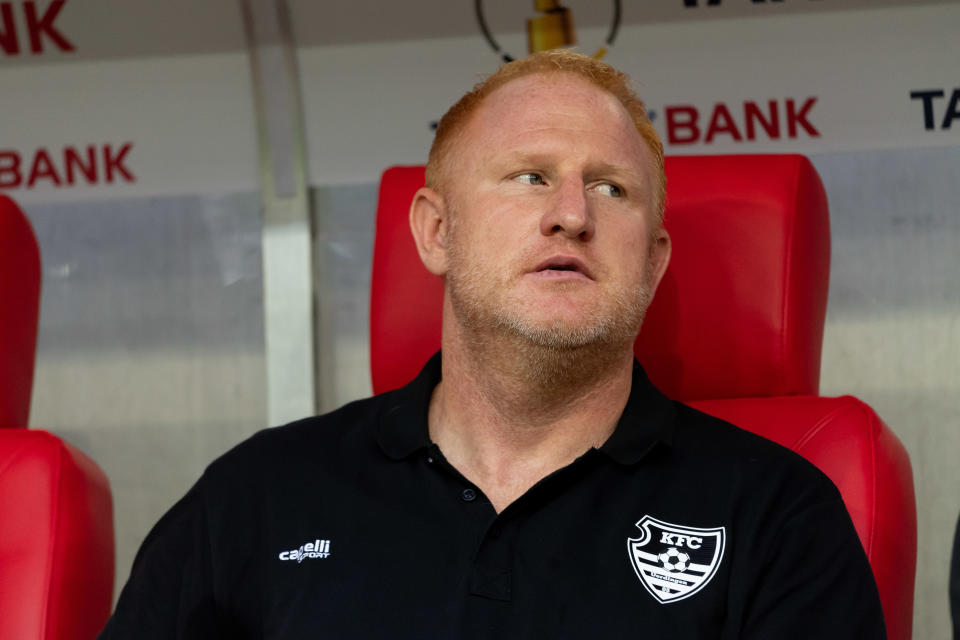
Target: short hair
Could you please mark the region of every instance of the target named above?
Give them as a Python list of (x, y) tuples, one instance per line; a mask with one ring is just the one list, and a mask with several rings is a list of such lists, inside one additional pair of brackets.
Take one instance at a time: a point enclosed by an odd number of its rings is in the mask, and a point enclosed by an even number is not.
[(658, 182), (655, 194), (656, 218), (662, 222), (666, 182), (663, 145), (651, 122), (643, 102), (632, 89), (627, 75), (596, 59), (564, 49), (554, 49), (536, 53), (501, 66), (499, 70), (477, 84), (447, 111), (439, 121), (426, 168), (426, 186), (439, 191), (446, 179), (447, 161), (456, 140), (471, 116), (487, 97), (497, 89), (515, 79), (536, 74), (566, 73), (574, 75), (611, 94), (622, 104), (631, 118), (636, 129), (653, 154), (653, 168)]

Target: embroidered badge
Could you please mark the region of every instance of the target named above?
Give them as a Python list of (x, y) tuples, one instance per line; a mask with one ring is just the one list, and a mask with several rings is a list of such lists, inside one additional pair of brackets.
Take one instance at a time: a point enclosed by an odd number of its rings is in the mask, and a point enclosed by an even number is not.
[(627, 545), (630, 561), (641, 583), (656, 600), (663, 604), (682, 600), (693, 595), (705, 587), (715, 574), (722, 560), (725, 543), (725, 527), (699, 528), (669, 524), (646, 515), (636, 523), (642, 534), (640, 538), (628, 538)]

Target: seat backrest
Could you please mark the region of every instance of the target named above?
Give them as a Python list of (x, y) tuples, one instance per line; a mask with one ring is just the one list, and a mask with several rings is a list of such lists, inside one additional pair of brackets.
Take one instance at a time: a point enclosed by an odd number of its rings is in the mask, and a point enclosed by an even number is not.
[(112, 500), (107, 478), (95, 463), (72, 446), (47, 432), (27, 429), (36, 345), (40, 282), (40, 264), (38, 246), (30, 225), (12, 200), (0, 194), (0, 394), (0, 428), (0, 441), (0, 637), (21, 640), (93, 640), (105, 623), (111, 608), (114, 576), (114, 546)]
[(799, 155), (755, 156), (668, 157), (666, 164), (668, 191), (664, 224), (674, 240), (671, 262), (653, 300), (634, 350), (654, 383), (670, 397), (678, 400), (814, 394), (819, 390), (820, 359), (829, 280), (830, 244), (827, 200), (820, 178), (808, 160)]
[(25, 427), (28, 421), (36, 345), (40, 284), (40, 265), (38, 244), (27, 220), (9, 197), (0, 194), (0, 355), (0, 427)]
[[(830, 239), (827, 202), (822, 183), (809, 161), (799, 155), (777, 156), (668, 157), (666, 164), (668, 195), (664, 223), (673, 240), (672, 260), (646, 317), (634, 351), (654, 383), (668, 395), (796, 450), (824, 471), (839, 488), (874, 571), (883, 604), (889, 639), (903, 640), (911, 636), (916, 550), (916, 513), (910, 460), (903, 446), (869, 407), (852, 398), (817, 398), (829, 274)], [(375, 393), (405, 385), (440, 346), (443, 283), (421, 266), (407, 222), (411, 196), (424, 182), (423, 167), (388, 168), (381, 183), (374, 252), (371, 306), (371, 373)]]

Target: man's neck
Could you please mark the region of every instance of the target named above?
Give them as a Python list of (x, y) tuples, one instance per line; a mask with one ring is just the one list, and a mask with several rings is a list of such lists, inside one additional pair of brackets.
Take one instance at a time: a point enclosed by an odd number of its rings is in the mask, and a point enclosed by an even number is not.
[(431, 397), (429, 416), (430, 434), (450, 463), (484, 492), (499, 512), (539, 480), (576, 459), (592, 447), (600, 447), (613, 432), (629, 396), (632, 377), (632, 351), (630, 345), (604, 348), (591, 347), (558, 351), (505, 337), (452, 335), (445, 331), (443, 343), (442, 380)]

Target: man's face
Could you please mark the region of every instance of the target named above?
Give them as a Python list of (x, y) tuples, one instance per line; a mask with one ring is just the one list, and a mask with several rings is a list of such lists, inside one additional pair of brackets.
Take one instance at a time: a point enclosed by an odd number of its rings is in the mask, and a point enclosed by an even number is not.
[(561, 348), (581, 347), (593, 343), (632, 342), (669, 256), (669, 239), (656, 222), (653, 210), (656, 188), (650, 152), (623, 106), (611, 95), (570, 74), (530, 75), (510, 82), (491, 94), (471, 117), (452, 151), (445, 196), (451, 221), (447, 238), (446, 286), (457, 321), (471, 328), (511, 332), (540, 345)]

